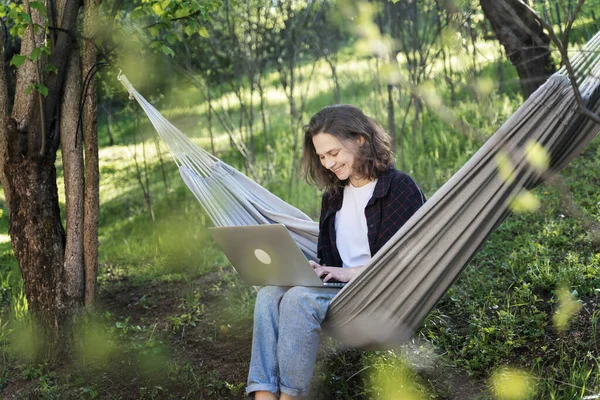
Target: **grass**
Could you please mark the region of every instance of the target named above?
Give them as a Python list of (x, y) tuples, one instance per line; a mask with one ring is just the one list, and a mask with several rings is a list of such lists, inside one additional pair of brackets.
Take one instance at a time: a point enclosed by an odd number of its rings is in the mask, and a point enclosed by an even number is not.
[[(27, 323), (27, 310), (20, 275), (10, 245), (5, 207), (0, 222), (0, 342), (4, 346), (0, 356), (0, 393), (15, 382), (41, 398), (241, 398), (248, 358), (254, 290), (240, 281), (207, 233), (208, 217), (182, 182), (165, 148), (155, 148), (151, 125), (142, 117), (137, 131), (132, 115), (133, 105), (129, 104), (114, 114), (115, 145), (101, 148), (100, 285), (98, 316), (81, 321), (78, 352), (73, 358), (78, 372), (50, 370), (46, 365), (35, 365), (10, 351), (11, 335), (19, 331), (12, 319)], [(321, 351), (313, 384), (314, 398), (396, 398), (401, 392), (405, 398), (499, 398), (498, 382), (527, 387), (516, 398), (576, 398), (599, 392), (598, 339), (600, 272), (600, 251), (582, 220), (569, 214), (555, 188), (541, 187), (534, 192), (543, 202), (538, 213), (513, 215), (499, 227), (462, 275), (427, 318), (412, 343), (390, 352), (365, 352), (341, 349), (329, 339)], [(477, 80), (457, 58), (456, 103), (452, 104), (448, 87), (436, 66), (431, 87), (456, 116), (488, 136), (522, 103), (514, 70), (505, 62), (498, 64), (494, 45), (485, 45), (480, 48)], [(399, 144), (404, 149), (406, 169), (431, 196), (481, 145), (442, 120), (434, 110), (426, 110), (413, 140), (411, 129)], [(270, 131), (269, 166), (262, 150), (257, 152), (256, 168), (262, 185), (316, 219), (320, 204), (319, 192), (298, 181), (292, 166), (292, 142), (283, 90), (273, 83), (267, 93)], [(385, 121), (385, 93), (379, 91), (372, 61), (346, 59), (339, 67), (343, 101), (357, 105), (380, 121)], [(575, 202), (593, 222), (600, 218), (599, 178), (596, 174), (600, 149), (598, 139), (562, 173)], [(198, 90), (175, 87), (167, 98), (157, 99), (163, 113), (196, 142), (208, 149), (207, 114)], [(305, 118), (334, 100), (326, 64), (319, 63), (308, 93)], [(569, 318), (566, 329), (559, 330), (552, 322), (561, 305), (557, 293), (563, 287), (581, 309)], [(229, 139), (219, 126), (215, 126), (218, 156), (243, 171), (243, 159), (229, 147)], [(238, 121), (240, 110), (231, 94), (225, 94), (215, 101), (231, 121)], [(139, 169), (143, 181), (148, 177), (154, 220), (135, 175)], [(507, 84), (501, 93), (491, 80), (501, 68)], [(100, 117), (100, 136), (104, 142), (107, 121)], [(263, 136), (257, 131), (256, 149), (265, 149)], [(407, 107), (408, 96), (403, 92), (397, 111)], [(277, 83), (277, 76), (272, 72), (264, 81)], [(299, 70), (307, 78), (310, 64)], [(410, 128), (415, 111), (411, 110), (407, 119)], [(59, 168), (59, 192), (64, 192)], [(148, 168), (142, 166), (144, 151)], [(398, 126), (404, 115), (398, 111)]]

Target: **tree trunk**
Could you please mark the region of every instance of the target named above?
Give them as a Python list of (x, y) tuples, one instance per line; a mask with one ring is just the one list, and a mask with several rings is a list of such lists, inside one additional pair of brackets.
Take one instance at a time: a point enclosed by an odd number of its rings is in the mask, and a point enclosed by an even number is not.
[(207, 109), (208, 127), (211, 145), (211, 152), (214, 156), (216, 154), (214, 140), (214, 136), (212, 126), (212, 106), (211, 104), (212, 100), (211, 96), (210, 87), (207, 86), (207, 91), (206, 89), (207, 97)]
[(58, 204), (58, 194), (56, 182), (55, 156), (42, 156), (36, 155), (25, 157), (10, 157), (5, 165), (5, 172), (12, 189), (9, 207), (9, 232), (13, 249), (21, 270), (29, 309), (34, 323), (35, 333), (34, 353), (38, 361), (44, 360), (51, 364), (67, 356), (70, 326), (69, 317), (71, 310), (61, 299), (62, 295), (60, 281), (63, 273), (65, 234), (62, 226)]
[(325, 56), (326, 61), (330, 67), (332, 78), (334, 85), (334, 100), (336, 104), (341, 104), (341, 92), (340, 88), (339, 81), (336, 69), (336, 65), (333, 58), (330, 56)]
[(479, 0), (486, 17), (490, 22), (498, 40), (504, 47), (508, 57), (517, 70), (523, 94), (528, 97), (540, 86), (557, 70), (550, 57), (549, 43), (550, 39), (532, 13), (518, 0), (505, 0), (501, 1), (491, 0)]
[(260, 105), (261, 117), (263, 132), (264, 148), (266, 171), (266, 176), (270, 178), (270, 168), (269, 147), (270, 147), (268, 130), (266, 117), (265, 110), (265, 99), (264, 92), (262, 84), (262, 70), (259, 70), (257, 81), (257, 85), (259, 93), (260, 101)]
[[(3, 187), (7, 206), (9, 206), (11, 189), (5, 175), (4, 168), (4, 162), (8, 157), (8, 127), (12, 122), (9, 117), (10, 99), (8, 89), (8, 76), (6, 73), (3, 57), (0, 61), (0, 183)], [(0, 28), (0, 43), (5, 43), (4, 30)]]
[(103, 108), (106, 114), (107, 120), (107, 131), (109, 138), (109, 146), (113, 146), (115, 143), (113, 134), (112, 123), (112, 114), (110, 100), (105, 100), (103, 104)]
[(393, 92), (394, 86), (390, 84), (387, 85), (388, 103), (388, 133), (391, 139), (391, 144), (392, 150), (395, 154), (396, 149), (397, 135), (396, 130), (394, 110), (394, 105), (395, 103), (393, 99)]
[[(60, 131), (57, 122), (61, 119), (58, 111), (63, 103), (64, 84), (74, 38), (67, 33), (76, 31), (77, 15), (80, 7), (78, 3), (58, 0), (54, 7), (61, 12), (59, 28), (51, 37), (52, 52), (48, 60), (39, 61), (41, 66), (49, 60), (56, 68), (57, 72), (45, 75), (37, 72), (35, 66), (28, 60), (18, 70), (15, 96), (11, 117), (7, 113), (7, 106), (0, 104), (3, 115), (1, 131), (7, 135), (0, 145), (0, 162), (4, 166), (5, 180), (3, 184), (9, 208), (9, 232), (14, 253), (20, 267), (25, 287), (25, 292), (34, 327), (34, 347), (36, 360), (52, 363), (65, 360), (69, 353), (72, 318), (80, 309), (77, 304), (78, 288), (71, 286), (76, 279), (65, 273), (65, 232), (62, 225), (58, 199), (55, 162), (60, 139)], [(39, 34), (32, 35), (28, 26), (22, 39), (21, 54), (29, 56), (33, 48), (44, 45), (45, 29), (38, 29)], [(25, 95), (25, 89), (32, 83), (43, 83), (48, 90), (47, 96), (41, 98), (36, 91)], [(4, 97), (6, 77), (4, 71), (0, 71), (0, 98)], [(34, 10), (32, 20), (43, 27), (47, 24)], [(23, 4), (28, 8), (28, 1)]]
[[(85, 186), (84, 209), (84, 235), (83, 239), (84, 245), (85, 284), (85, 303), (88, 308), (93, 308), (96, 294), (98, 263), (98, 233), (99, 211), (99, 165), (98, 148), (96, 80), (93, 76), (89, 81), (89, 85), (84, 105), (84, 113), (83, 117), (84, 125), (85, 159)], [(100, 0), (84, 0), (84, 36), (88, 38), (93, 37), (96, 33), (96, 16)], [(85, 78), (97, 62), (97, 50), (93, 43), (84, 39), (82, 51), (82, 70)]]
[(61, 110), (60, 133), (62, 157), (63, 161), (66, 207), (66, 229), (68, 233), (66, 241), (64, 260), (64, 279), (65, 295), (73, 308), (78, 308), (84, 303), (84, 290), (83, 227), (84, 205), (84, 181), (83, 138), (82, 133), (78, 126), (79, 122), (79, 108), (82, 82), (81, 69), (81, 63), (78, 49), (74, 48), (70, 56), (67, 79), (65, 83), (64, 96)]

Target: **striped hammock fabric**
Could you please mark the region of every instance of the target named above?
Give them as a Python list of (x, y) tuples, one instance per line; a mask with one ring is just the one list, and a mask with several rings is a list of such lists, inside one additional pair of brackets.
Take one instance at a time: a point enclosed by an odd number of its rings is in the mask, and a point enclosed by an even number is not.
[[(349, 346), (367, 348), (391, 348), (411, 337), (427, 315), (464, 269), (492, 232), (509, 215), (511, 202), (526, 190), (531, 190), (562, 169), (582, 151), (598, 133), (600, 126), (580, 113), (573, 89), (563, 67), (529, 98), (455, 175), (439, 189), (374, 257), (363, 273), (343, 288), (331, 303), (324, 326), (328, 333)], [(315, 259), (318, 225), (300, 211), (286, 203), (234, 169), (195, 145), (161, 115), (121, 76), (121, 81), (147, 114), (152, 123), (172, 152), (184, 181), (204, 207), (216, 226), (233, 226), (278, 223), (286, 225), (307, 257)], [(597, 115), (600, 111), (600, 33), (593, 37), (572, 60), (584, 105)], [(550, 158), (549, 167), (544, 173), (528, 162), (528, 152), (532, 144), (541, 145)], [(512, 166), (509, 176), (501, 174), (498, 167), (499, 156)]]

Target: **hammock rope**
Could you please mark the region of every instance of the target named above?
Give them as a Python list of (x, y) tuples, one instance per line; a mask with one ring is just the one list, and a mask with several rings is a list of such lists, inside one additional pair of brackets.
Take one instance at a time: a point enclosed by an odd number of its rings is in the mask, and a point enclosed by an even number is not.
[[(430, 311), (468, 264), (492, 232), (509, 215), (511, 202), (525, 190), (531, 190), (562, 169), (582, 151), (597, 134), (600, 128), (581, 113), (564, 66), (532, 95), (483, 145), (460, 170), (441, 187), (373, 258), (363, 273), (343, 288), (331, 303), (324, 325), (329, 334), (350, 346), (366, 348), (390, 348), (411, 337)], [(281, 223), (287, 226), (298, 245), (309, 259), (315, 259), (319, 225), (296, 208), (288, 204), (236, 170), (195, 144), (168, 121), (134, 89), (124, 75), (118, 78), (147, 114), (153, 125), (172, 153), (183, 180), (203, 206), (215, 226), (232, 226)], [(600, 36), (598, 32), (571, 60), (584, 105), (594, 113), (600, 112)], [(541, 144), (550, 157), (548, 171), (541, 172), (528, 162), (527, 149), (531, 142)], [(504, 180), (498, 172), (497, 156), (508, 157), (513, 167), (512, 175)]]

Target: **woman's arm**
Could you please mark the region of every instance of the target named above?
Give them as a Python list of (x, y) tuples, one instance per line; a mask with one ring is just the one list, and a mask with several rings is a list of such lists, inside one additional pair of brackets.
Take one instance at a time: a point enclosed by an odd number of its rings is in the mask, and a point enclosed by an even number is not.
[(310, 263), (319, 277), (324, 277), (322, 282), (327, 282), (330, 280), (335, 280), (339, 282), (348, 282), (353, 279), (361, 273), (365, 268), (365, 266), (343, 268), (339, 267), (331, 267), (323, 265), (319, 265), (317, 262), (310, 260)]

